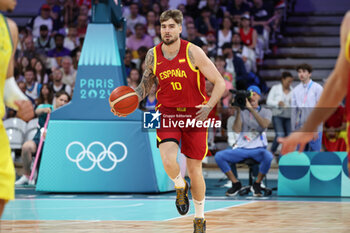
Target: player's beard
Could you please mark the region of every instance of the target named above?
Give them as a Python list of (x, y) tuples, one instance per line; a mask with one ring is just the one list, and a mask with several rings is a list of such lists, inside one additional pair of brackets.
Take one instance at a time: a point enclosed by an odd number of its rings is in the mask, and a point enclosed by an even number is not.
[(179, 36), (177, 36), (172, 40), (167, 41), (162, 38), (161, 38), (164, 44), (166, 45), (170, 45), (177, 41), (179, 38)]

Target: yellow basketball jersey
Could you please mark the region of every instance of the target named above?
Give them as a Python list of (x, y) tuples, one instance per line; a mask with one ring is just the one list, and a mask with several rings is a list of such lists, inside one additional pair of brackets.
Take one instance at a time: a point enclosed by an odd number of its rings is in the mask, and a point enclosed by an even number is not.
[(3, 98), (4, 94), (4, 84), (5, 82), (9, 64), (13, 50), (12, 37), (11, 39), (10, 31), (8, 27), (6, 18), (0, 13), (0, 119), (2, 119), (4, 115), (5, 111), (5, 107)]

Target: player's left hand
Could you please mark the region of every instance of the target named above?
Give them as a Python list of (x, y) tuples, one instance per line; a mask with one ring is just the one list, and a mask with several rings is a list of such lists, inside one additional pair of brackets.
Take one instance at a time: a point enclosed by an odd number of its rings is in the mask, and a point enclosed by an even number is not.
[(17, 116), (18, 117), (27, 122), (34, 118), (34, 111), (33, 106), (31, 102), (27, 100), (19, 100), (15, 101), (15, 103), (18, 107)]
[(213, 107), (210, 107), (210, 106), (206, 104), (207, 105), (198, 105), (195, 107), (200, 109), (200, 110), (196, 112), (196, 117), (195, 119), (199, 121), (205, 121), (208, 117), (209, 113), (212, 111)]

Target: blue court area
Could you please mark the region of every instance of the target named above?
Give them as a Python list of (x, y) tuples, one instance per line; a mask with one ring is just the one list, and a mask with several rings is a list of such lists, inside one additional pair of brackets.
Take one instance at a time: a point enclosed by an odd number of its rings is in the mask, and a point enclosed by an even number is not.
[[(55, 197), (45, 199), (41, 198), (25, 199), (17, 199), (7, 204), (2, 220), (97, 220), (106, 221), (111, 220), (118, 221), (165, 221), (180, 217), (175, 207), (174, 199), (108, 199), (108, 195), (106, 199), (94, 199), (68, 198), (70, 199)], [(205, 208), (206, 212), (230, 207), (243, 205), (252, 202), (250, 201), (216, 200), (207, 200)], [(191, 208), (187, 216), (195, 213), (192, 201)]]

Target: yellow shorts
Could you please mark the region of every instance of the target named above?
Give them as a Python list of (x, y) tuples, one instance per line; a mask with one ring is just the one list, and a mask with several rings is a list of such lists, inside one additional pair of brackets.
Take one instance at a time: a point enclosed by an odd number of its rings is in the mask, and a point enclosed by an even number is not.
[(6, 133), (5, 129), (1, 120), (0, 121), (0, 199), (9, 200), (15, 199), (14, 198), (14, 191), (15, 175), (15, 171), (13, 163), (11, 156), (11, 151), (7, 134)]

